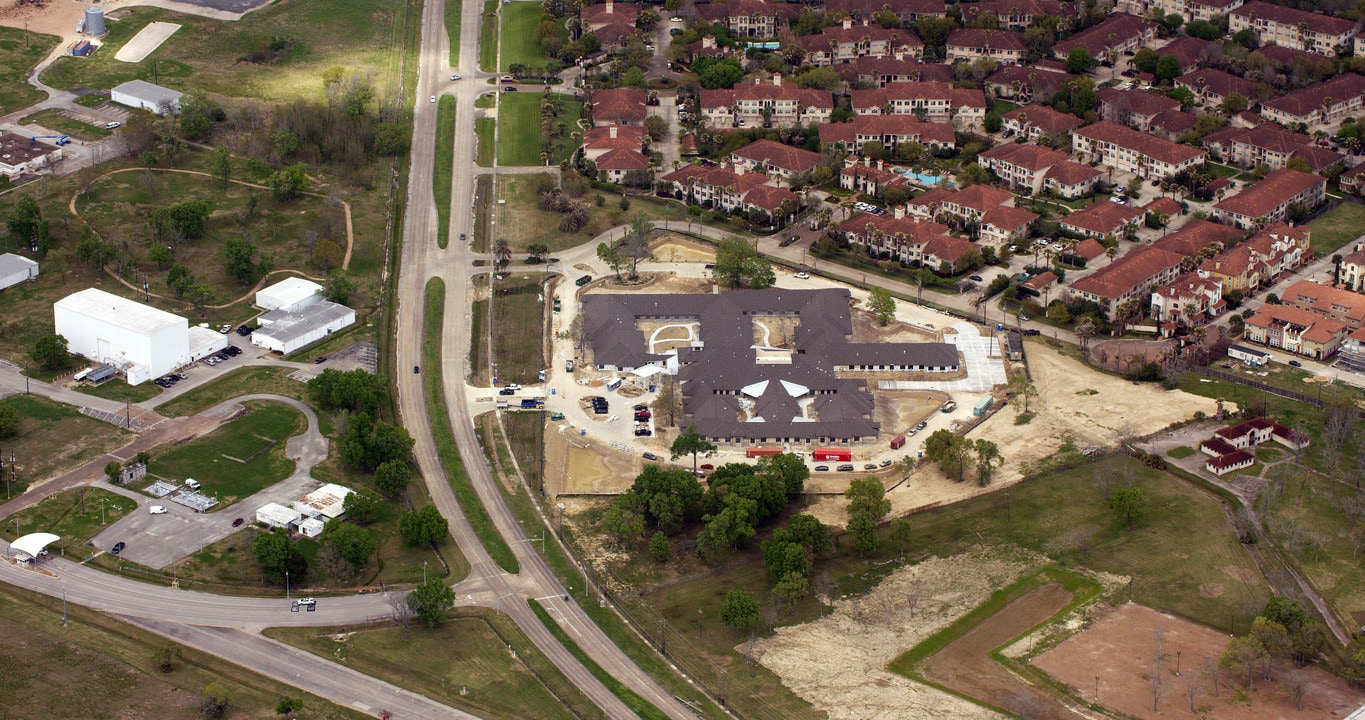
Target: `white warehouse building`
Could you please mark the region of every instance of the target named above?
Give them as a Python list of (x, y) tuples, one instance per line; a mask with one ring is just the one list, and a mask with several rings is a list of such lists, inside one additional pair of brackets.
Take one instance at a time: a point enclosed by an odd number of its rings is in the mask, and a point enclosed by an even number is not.
[(141, 80), (132, 80), (112, 88), (110, 97), (113, 101), (130, 107), (144, 109), (159, 115), (178, 113), (183, 93)]
[(288, 312), (296, 312), (323, 299), (324, 286), (302, 278), (291, 277), (274, 284), (257, 292), (255, 302), (257, 306), (267, 310), (282, 310)]
[(319, 300), (295, 312), (280, 309), (269, 312), (257, 319), (260, 326), (251, 336), (252, 343), (271, 351), (288, 354), (300, 349), (356, 322), (356, 314), (353, 309), (327, 300)]
[(70, 295), (54, 303), (55, 332), (66, 338), (69, 350), (90, 360), (115, 366), (124, 372), (128, 383), (135, 385), (168, 373), (221, 350), (227, 345), (227, 337), (206, 328), (190, 327), (187, 319), (101, 290), (90, 288)]
[(38, 263), (32, 260), (13, 253), (0, 254), (0, 291), (26, 281), (36, 279), (39, 275), (40, 268)]

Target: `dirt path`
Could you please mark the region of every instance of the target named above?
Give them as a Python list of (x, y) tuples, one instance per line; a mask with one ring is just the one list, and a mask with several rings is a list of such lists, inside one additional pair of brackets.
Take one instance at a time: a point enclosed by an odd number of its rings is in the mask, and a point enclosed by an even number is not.
[(928, 659), (924, 669), (924, 677), (995, 706), (1013, 710), (1022, 709), (1020, 697), (1024, 693), (1031, 699), (1026, 701), (1034, 710), (1028, 717), (1044, 720), (1075, 717), (1070, 711), (1046, 694), (1024, 683), (989, 656), (990, 652), (1061, 611), (1073, 595), (1056, 582), (1034, 590), (1012, 602)]

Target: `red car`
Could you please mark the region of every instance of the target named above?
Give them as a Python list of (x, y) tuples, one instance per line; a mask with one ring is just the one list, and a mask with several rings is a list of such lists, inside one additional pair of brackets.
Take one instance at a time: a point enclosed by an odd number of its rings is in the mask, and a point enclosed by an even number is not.
[(709, 463), (699, 465), (699, 469), (706, 470), (714, 470), (714, 465)]
[(244, 522), (244, 518), (239, 518), (235, 519), (232, 523), (232, 527), (236, 528), (241, 526)]

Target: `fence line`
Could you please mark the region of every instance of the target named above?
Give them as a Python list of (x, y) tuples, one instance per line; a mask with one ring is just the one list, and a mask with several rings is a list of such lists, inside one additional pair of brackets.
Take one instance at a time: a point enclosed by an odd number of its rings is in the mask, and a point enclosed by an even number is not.
[(1200, 372), (1215, 377), (1246, 386), (1289, 399), (1308, 403), (1320, 408), (1324, 402), (1319, 398), (1288, 390), (1245, 378), (1233, 373), (1229, 373), (1210, 367), (1201, 367)]

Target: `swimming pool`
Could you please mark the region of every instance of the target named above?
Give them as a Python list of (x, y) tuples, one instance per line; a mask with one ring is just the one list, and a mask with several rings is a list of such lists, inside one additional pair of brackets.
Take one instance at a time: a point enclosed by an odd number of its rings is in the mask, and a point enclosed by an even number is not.
[(899, 167), (895, 172), (921, 185), (928, 187), (938, 187), (941, 185), (949, 187), (954, 185), (943, 176), (931, 175), (913, 172)]

